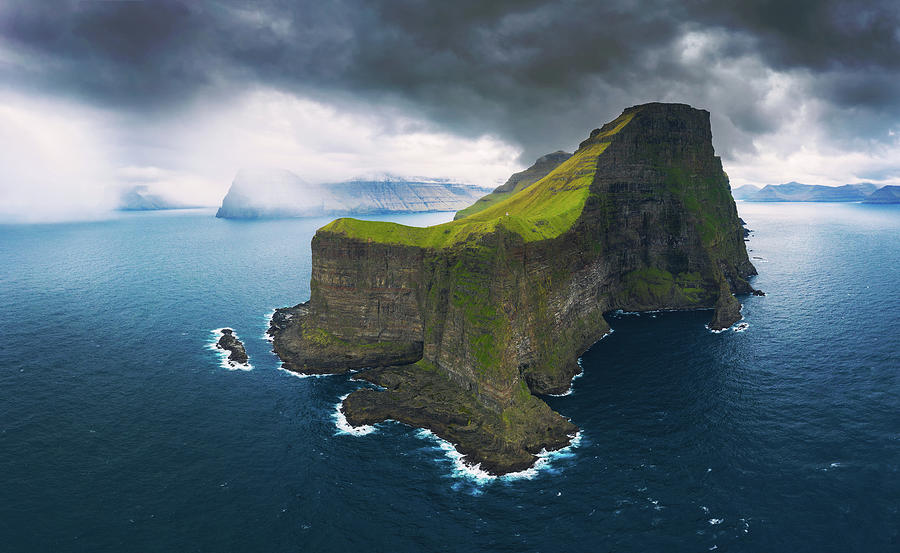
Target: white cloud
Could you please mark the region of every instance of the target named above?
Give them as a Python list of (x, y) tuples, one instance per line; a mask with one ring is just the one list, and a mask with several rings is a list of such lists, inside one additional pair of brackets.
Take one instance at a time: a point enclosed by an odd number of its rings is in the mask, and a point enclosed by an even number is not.
[(205, 106), (195, 111), (190, 119), (171, 122), (154, 132), (175, 137), (178, 152), (190, 152), (190, 156), (182, 156), (193, 173), (215, 176), (226, 184), (240, 167), (266, 166), (288, 169), (307, 180), (315, 182), (342, 180), (359, 174), (385, 171), (403, 175), (421, 175), (452, 178), (478, 184), (490, 184), (506, 177), (519, 166), (515, 162), (518, 150), (493, 137), (466, 139), (446, 133), (423, 121), (411, 118), (393, 109), (381, 106), (349, 106), (329, 105), (271, 90), (257, 90), (227, 105)]
[(192, 205), (218, 205), (237, 171), (244, 167), (276, 167), (290, 170), (312, 182), (335, 181), (362, 174), (389, 172), (401, 175), (443, 177), (485, 186), (498, 183), (520, 168), (515, 161), (520, 151), (493, 137), (466, 139), (443, 132), (423, 121), (410, 118), (390, 109), (342, 108), (270, 90), (258, 90), (235, 100), (192, 107), (148, 122), (148, 117), (109, 112), (54, 100), (38, 100), (8, 93), (0, 101), (0, 186), (6, 201), (0, 209), (1, 220), (54, 220), (95, 217), (114, 208), (119, 188), (139, 184), (169, 199)]
[(0, 95), (0, 191), (4, 200), (0, 205), (0, 220), (7, 221), (67, 220), (97, 217), (112, 207), (115, 198), (109, 186), (114, 182), (109, 161), (105, 156), (109, 149), (104, 140), (107, 135), (105, 115), (101, 112), (59, 101), (5, 93)]

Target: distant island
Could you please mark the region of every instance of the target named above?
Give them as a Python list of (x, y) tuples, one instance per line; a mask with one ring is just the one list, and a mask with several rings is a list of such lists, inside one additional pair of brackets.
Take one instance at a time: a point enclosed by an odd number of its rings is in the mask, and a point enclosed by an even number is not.
[(333, 183), (312, 183), (287, 170), (275, 169), (254, 170), (244, 169), (237, 174), (215, 217), (237, 219), (310, 217), (349, 215), (360, 215), (414, 212), (456, 211), (469, 205), (485, 192), (483, 188), (442, 179), (412, 178), (384, 175)]
[[(870, 183), (859, 183), (833, 187), (829, 186), (804, 184), (792, 181), (788, 183), (776, 185), (767, 185), (761, 188), (753, 185), (746, 185), (734, 188), (732, 192), (734, 198), (738, 200), (758, 202), (855, 202), (876, 203), (896, 203), (900, 202), (891, 190), (900, 188), (896, 186), (885, 186), (879, 189), (877, 185)], [(870, 197), (875, 200), (870, 202)]]
[(186, 204), (181, 202), (173, 201), (160, 195), (149, 192), (148, 187), (144, 185), (139, 185), (126, 188), (120, 192), (117, 210), (122, 211), (151, 211), (195, 208), (200, 206)]
[(425, 228), (341, 218), (319, 229), (312, 241), (311, 298), (305, 303), (275, 311), (268, 332), (285, 369), (310, 374), (343, 373), (353, 369), (366, 369), (354, 376), (382, 387), (354, 391), (340, 408), (351, 426), (368, 425), (389, 419), (428, 429), (454, 444), (468, 461), (495, 475), (532, 467), (539, 452), (567, 446), (579, 428), (549, 407), (539, 395), (564, 393), (579, 370), (577, 357), (611, 330), (603, 314), (616, 310), (711, 309), (710, 330), (724, 329), (741, 319), (738, 295), (754, 292), (746, 278), (756, 274), (745, 249), (743, 231), (721, 162), (714, 152), (708, 112), (680, 104), (654, 103), (627, 108), (618, 118), (592, 131), (572, 156), (562, 151), (528, 169), (523, 177), (453, 222)]

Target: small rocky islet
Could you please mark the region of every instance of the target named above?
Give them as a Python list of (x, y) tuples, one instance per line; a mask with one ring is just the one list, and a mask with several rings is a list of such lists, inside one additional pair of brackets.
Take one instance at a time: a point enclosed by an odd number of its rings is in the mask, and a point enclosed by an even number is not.
[(246, 365), (250, 361), (243, 344), (237, 337), (232, 329), (228, 328), (223, 328), (220, 330), (221, 336), (216, 344), (216, 348), (224, 350), (228, 352), (228, 362), (235, 365)]
[(591, 132), (572, 156), (562, 151), (541, 159), (517, 181), (479, 200), (479, 206), (451, 222), (424, 229), (383, 222), (338, 219), (319, 229), (313, 239), (310, 301), (274, 312), (268, 332), (285, 369), (310, 374), (330, 374), (362, 369), (355, 377), (379, 385), (383, 390), (361, 389), (347, 396), (341, 408), (350, 425), (372, 424), (389, 419), (428, 429), (454, 444), (469, 462), (497, 475), (532, 467), (540, 451), (564, 448), (579, 428), (551, 409), (539, 396), (564, 393), (579, 370), (577, 358), (610, 330), (605, 312), (711, 308), (710, 330), (726, 329), (741, 319), (738, 296), (755, 293), (747, 279), (756, 273), (744, 245), (745, 234), (720, 159), (714, 154), (708, 112), (682, 104), (653, 103), (628, 108), (616, 119)]

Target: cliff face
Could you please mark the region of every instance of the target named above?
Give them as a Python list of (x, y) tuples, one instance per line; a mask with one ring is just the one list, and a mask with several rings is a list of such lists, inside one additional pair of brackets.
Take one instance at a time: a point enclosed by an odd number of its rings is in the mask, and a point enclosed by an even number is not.
[(407, 212), (453, 211), (469, 205), (478, 195), (479, 189), (468, 185), (434, 180), (387, 177), (376, 179), (360, 179), (343, 182), (315, 184), (307, 182), (291, 172), (283, 170), (241, 170), (235, 178), (216, 216), (222, 218), (312, 217), (318, 216)]
[(473, 204), (457, 212), (455, 220), (469, 216), (484, 210), (506, 199), (515, 193), (527, 188), (547, 175), (562, 163), (573, 155), (563, 151), (557, 151), (543, 156), (537, 159), (534, 164), (525, 170), (515, 173), (502, 185), (493, 190), (490, 194), (480, 198)]
[(577, 371), (577, 357), (610, 330), (602, 314), (614, 310), (714, 308), (710, 329), (726, 328), (740, 319), (740, 305), (732, 293), (751, 293), (746, 277), (756, 273), (746, 256), (741, 227), (720, 160), (713, 152), (708, 113), (680, 104), (648, 104), (627, 109), (619, 118), (592, 132), (572, 156), (539, 181), (494, 206), (460, 220), (424, 229), (342, 218), (320, 229), (313, 240), (313, 267), (310, 302), (278, 312), (271, 330), (276, 350), (287, 368), (304, 372), (332, 372), (365, 367), (388, 367), (361, 373), (361, 377), (387, 387), (387, 392), (357, 391), (345, 400), (344, 411), (351, 424), (371, 423), (388, 418), (430, 428), (493, 473), (529, 467), (539, 449), (562, 447), (576, 428), (533, 395), (563, 392)]

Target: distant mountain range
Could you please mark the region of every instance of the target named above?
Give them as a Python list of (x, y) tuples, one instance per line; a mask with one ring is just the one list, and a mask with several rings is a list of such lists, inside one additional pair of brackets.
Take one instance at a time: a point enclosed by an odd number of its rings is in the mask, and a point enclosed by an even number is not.
[(406, 212), (455, 211), (466, 207), (488, 191), (483, 188), (442, 179), (415, 177), (402, 177), (387, 174), (333, 183), (310, 183), (290, 171), (279, 169), (249, 170), (242, 169), (236, 176), (216, 215), (220, 218), (274, 218), (354, 215)]
[(818, 185), (811, 185), (793, 182), (776, 185), (767, 185), (761, 188), (753, 185), (746, 185), (737, 187), (732, 190), (733, 197), (737, 200), (760, 202), (853, 202), (876, 203), (900, 203), (898, 196), (899, 186), (885, 186), (879, 189), (877, 185), (870, 183), (849, 184), (835, 187)]

